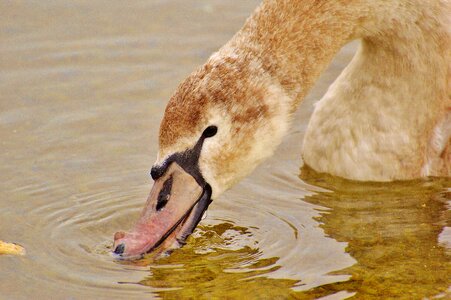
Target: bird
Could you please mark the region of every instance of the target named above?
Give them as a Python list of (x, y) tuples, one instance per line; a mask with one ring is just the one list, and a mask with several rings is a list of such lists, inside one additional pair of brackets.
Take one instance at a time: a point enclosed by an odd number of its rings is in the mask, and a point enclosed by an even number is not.
[(151, 170), (151, 175), (155, 182), (141, 216), (131, 232), (119, 232), (115, 234), (114, 255), (119, 258), (136, 258), (161, 246), (171, 249), (182, 246), (194, 229), (211, 202), (272, 155), (293, 122), (293, 113), (337, 52), (350, 41), (359, 40), (360, 44), (355, 56), (316, 104), (305, 134), (301, 152), (304, 164), (316, 171), (352, 180), (386, 182), (436, 176), (451, 177), (451, 2), (447, 0), (392, 0), (386, 1), (354, 0), (264, 0), (232, 38), (180, 84), (166, 106), (159, 133), (159, 148), (156, 161)]

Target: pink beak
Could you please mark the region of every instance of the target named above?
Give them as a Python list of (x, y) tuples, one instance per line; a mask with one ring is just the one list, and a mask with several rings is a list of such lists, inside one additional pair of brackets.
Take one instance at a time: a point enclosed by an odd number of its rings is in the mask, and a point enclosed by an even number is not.
[(163, 175), (155, 181), (144, 208), (138, 221), (129, 233), (117, 232), (114, 237), (114, 254), (120, 258), (134, 258), (139, 257), (148, 252), (155, 250), (158, 246), (165, 247), (172, 247), (175, 242), (178, 246), (184, 244), (186, 239), (192, 232), (197, 225), (206, 209), (210, 203), (211, 189), (208, 184), (203, 188), (194, 178), (175, 162), (172, 162)]

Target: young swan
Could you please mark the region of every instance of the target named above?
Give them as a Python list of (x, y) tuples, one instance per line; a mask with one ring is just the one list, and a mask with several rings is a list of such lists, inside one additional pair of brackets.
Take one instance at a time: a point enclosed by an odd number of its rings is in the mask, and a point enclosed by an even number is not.
[(267, 0), (260, 5), (238, 33), (203, 65), (182, 83), (168, 103), (160, 129), (160, 148), (157, 160), (151, 172), (155, 182), (142, 215), (131, 233), (118, 232), (115, 236), (114, 253), (121, 257), (135, 257), (152, 250), (163, 243), (163, 249), (181, 245), (194, 229), (213, 198), (219, 195), (253, 170), (260, 162), (272, 154), (288, 129), (292, 113), (339, 49), (345, 44), (355, 39), (362, 39), (360, 48), (352, 61), (317, 104), (305, 136), (303, 154), (304, 162), (317, 171), (356, 180), (373, 181), (404, 180), (426, 176), (451, 176), (451, 49), (451, 3), (446, 0), (395, 0), (382, 2), (367, 0)]

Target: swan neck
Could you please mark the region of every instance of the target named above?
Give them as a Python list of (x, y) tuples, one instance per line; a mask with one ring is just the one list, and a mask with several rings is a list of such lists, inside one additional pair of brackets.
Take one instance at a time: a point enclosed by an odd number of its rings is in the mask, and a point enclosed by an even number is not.
[(268, 0), (263, 2), (228, 45), (257, 59), (267, 73), (279, 82), (293, 101), (294, 107), (304, 98), (319, 76), (330, 63), (336, 53), (346, 44), (355, 39), (362, 39), (379, 51), (379, 56), (392, 62), (395, 66), (406, 61), (403, 57), (408, 57), (411, 61), (422, 60), (423, 54), (416, 50), (412, 45), (426, 46), (443, 57), (449, 55), (450, 43), (449, 31), (451, 6), (444, 1), (404, 1), (400, 0), (384, 2), (365, 0), (296, 1), (290, 0)]
[(324, 1), (319, 4), (315, 1), (265, 1), (247, 21), (243, 28), (237, 35), (234, 41), (238, 47), (248, 52), (253, 56), (259, 59), (264, 70), (277, 80), (296, 105), (306, 94), (321, 73), (328, 65), (334, 56), (342, 46), (356, 37), (356, 31), (359, 15), (355, 13), (356, 9), (345, 5), (337, 5), (337, 1)]

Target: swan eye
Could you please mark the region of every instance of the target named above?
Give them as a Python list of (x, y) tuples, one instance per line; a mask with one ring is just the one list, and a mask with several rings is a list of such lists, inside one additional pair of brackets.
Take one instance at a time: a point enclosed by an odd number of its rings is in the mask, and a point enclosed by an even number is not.
[(213, 126), (208, 126), (204, 131), (202, 135), (204, 138), (208, 138), (213, 136), (216, 135), (216, 134), (218, 130), (217, 126), (211, 125)]

